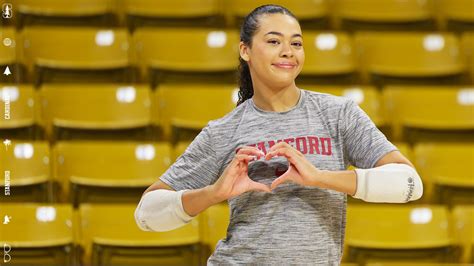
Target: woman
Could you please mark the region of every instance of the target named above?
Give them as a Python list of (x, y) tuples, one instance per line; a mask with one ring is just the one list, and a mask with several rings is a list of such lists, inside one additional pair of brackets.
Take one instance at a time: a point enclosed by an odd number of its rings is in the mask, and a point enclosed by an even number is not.
[[(226, 238), (219, 242), (215, 251), (208, 261), (209, 265), (248, 264), (302, 264), (335, 265), (341, 261), (345, 226), (346, 194), (371, 202), (405, 202), (421, 198), (422, 183), (413, 166), (385, 137), (362, 110), (350, 99), (303, 90), (294, 85), (304, 63), (303, 35), (297, 19), (284, 7), (273, 5), (265, 5), (255, 9), (246, 17), (241, 30), (240, 55), (240, 87), (238, 107), (222, 118), (212, 121), (201, 131), (184, 153), (158, 180), (146, 190), (136, 210), (137, 225), (144, 230), (167, 231), (183, 225), (210, 206), (228, 199), (231, 210), (231, 216)], [(350, 164), (360, 168), (354, 171), (345, 170)]]

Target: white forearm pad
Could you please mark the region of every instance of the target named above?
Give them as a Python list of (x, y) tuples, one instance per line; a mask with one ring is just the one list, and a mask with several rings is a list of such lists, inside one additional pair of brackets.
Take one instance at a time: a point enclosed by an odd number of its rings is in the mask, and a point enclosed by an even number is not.
[(355, 169), (357, 176), (357, 189), (355, 194), (353, 197), (369, 202), (402, 203), (419, 199), (423, 193), (423, 187), (421, 179), (415, 169), (405, 164), (390, 163), (379, 167), (368, 169)]
[(163, 232), (172, 230), (182, 226), (191, 221), (193, 217), (189, 216), (184, 210), (182, 203), (182, 195), (186, 190), (176, 192), (176, 191), (161, 189), (151, 191), (143, 195), (135, 211), (135, 220), (140, 229), (147, 231), (154, 231)]

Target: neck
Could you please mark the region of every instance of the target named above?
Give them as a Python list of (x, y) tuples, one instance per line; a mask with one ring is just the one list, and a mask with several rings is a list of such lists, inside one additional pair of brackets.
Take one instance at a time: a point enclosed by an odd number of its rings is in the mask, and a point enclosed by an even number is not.
[(296, 87), (294, 82), (290, 85), (285, 87), (279, 88), (271, 88), (267, 86), (262, 85), (258, 86), (259, 87), (254, 86), (254, 94), (252, 98), (255, 105), (260, 109), (267, 111), (280, 112), (284, 112), (289, 110), (295, 106), (298, 102), (300, 95), (300, 89)]

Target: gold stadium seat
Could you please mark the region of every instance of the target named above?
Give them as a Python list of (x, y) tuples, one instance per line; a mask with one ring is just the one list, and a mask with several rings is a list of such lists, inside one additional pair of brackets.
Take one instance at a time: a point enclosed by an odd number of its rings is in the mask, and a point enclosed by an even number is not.
[(53, 168), (54, 178), (62, 187), (62, 195), (64, 199), (70, 198), (76, 207), (80, 203), (89, 202), (129, 202), (138, 203), (141, 195), (145, 189), (167, 170), (171, 163), (171, 147), (166, 143), (121, 142), (96, 142), (77, 141), (79, 142), (58, 142), (53, 149), (54, 163)]
[(123, 0), (124, 10), (127, 16), (127, 23), (132, 31), (137, 27), (148, 26), (181, 26), (190, 27), (221, 26), (217, 23), (222, 21), (221, 2), (218, 0), (206, 0), (202, 1), (188, 0), (177, 0), (173, 1), (163, 0)]
[(456, 243), (460, 246), (462, 250), (460, 260), (465, 263), (474, 263), (474, 207), (471, 205), (459, 205), (454, 207), (452, 211), (451, 220), (453, 226), (454, 235)]
[(455, 204), (474, 204), (474, 167), (472, 162), (474, 162), (474, 143), (453, 143), (420, 143), (415, 145), (414, 152), (416, 165), (424, 184), (424, 198), (432, 202), (443, 203), (452, 206)]
[[(11, 138), (13, 137), (18, 138), (22, 135), (17, 130), (15, 135), (13, 131), (17, 129), (26, 129), (28, 138), (32, 139), (34, 134), (34, 126), (36, 121), (37, 107), (35, 106), (37, 103), (37, 97), (32, 85), (16, 85), (0, 84), (0, 101), (2, 105), (0, 109), (0, 114), (2, 119), (0, 119), (0, 127), (1, 135), (6, 138)], [(9, 104), (5, 103), (9, 102)]]
[(239, 36), (237, 32), (232, 30), (228, 31), (206, 29), (164, 28), (141, 28), (136, 31), (133, 36), (137, 62), (142, 76), (142, 80), (150, 80), (153, 88), (158, 83), (170, 81), (187, 82), (185, 81), (216, 82), (234, 82), (238, 61), (238, 52)]
[(33, 141), (31, 142), (12, 140), (10, 144), (1, 143), (0, 156), (0, 173), (9, 172), (9, 195), (4, 195), (3, 191), (7, 188), (6, 182), (2, 182), (0, 186), (2, 193), (2, 197), (0, 197), (0, 201), (9, 202), (26, 202), (28, 201), (45, 202), (52, 199), (51, 191), (52, 185), (50, 171), (50, 166), (49, 143), (42, 141)]
[[(17, 55), (16, 48), (19, 43), (17, 39), (17, 35), (13, 26), (5, 26), (0, 27), (0, 83), (3, 82), (15, 83), (21, 80), (21, 76), (23, 75), (23, 70), (17, 60)], [(12, 74), (8, 75), (4, 75), (6, 70), (7, 66)]]
[(357, 70), (355, 53), (352, 40), (350, 36), (344, 33), (336, 32), (325, 32), (305, 31), (303, 34), (304, 38), (305, 60), (304, 66), (298, 78), (298, 82), (317, 84), (334, 84), (336, 83), (353, 84), (358, 82)]
[[(317, 1), (311, 0), (301, 0), (297, 1), (281, 0), (275, 0), (270, 2), (273, 4), (281, 5), (289, 9), (298, 19), (303, 29), (324, 29), (329, 27), (330, 1), (326, 0)], [(224, 11), (225, 12), (230, 25), (236, 27), (240, 27), (243, 21), (243, 18), (249, 14), (252, 10), (261, 5), (269, 4), (269, 1), (259, 0), (230, 0)]]
[(445, 84), (462, 83), (466, 75), (466, 68), (462, 59), (458, 37), (451, 33), (379, 32), (362, 32), (355, 35), (355, 41), (359, 56), (359, 63), (365, 80), (380, 86), (394, 84)]
[(21, 33), (22, 45), (21, 61), (26, 65), (29, 73), (32, 74), (36, 71), (35, 75), (30, 75), (37, 85), (43, 82), (56, 81), (79, 82), (90, 82), (93, 80), (124, 82), (130, 80), (128, 46), (129, 48), (128, 35), (126, 29), (122, 29), (82, 27), (51, 27), (33, 26), (24, 28)]
[(55, 204), (49, 205), (34, 203), (2, 203), (1, 209), (3, 225), (0, 228), (0, 240), (3, 246), (3, 257), (5, 265), (73, 265), (74, 255), (74, 234), (73, 232), (75, 224), (73, 223), (72, 206), (64, 204)]
[(474, 32), (467, 32), (462, 35), (461, 42), (463, 53), (463, 57), (465, 58), (467, 67), (468, 67), (470, 74), (471, 83), (469, 84), (474, 84)]
[(384, 102), (386, 107), (387, 119), (391, 122), (393, 134), (393, 138), (398, 141), (403, 138), (410, 142), (422, 140), (434, 140), (438, 141), (461, 140), (472, 140), (472, 133), (474, 129), (474, 110), (473, 101), (474, 89), (470, 87), (452, 86), (389, 86), (384, 88), (383, 92)]
[(201, 240), (207, 250), (206, 258), (211, 255), (215, 249), (219, 240), (226, 238), (226, 234), (229, 223), (230, 217), (230, 210), (227, 201), (219, 204), (211, 206), (202, 213), (200, 215), (201, 236)]
[(331, 94), (337, 96), (341, 96), (346, 97), (351, 99), (361, 107), (368, 115), (371, 119), (378, 127), (382, 127), (386, 126), (386, 122), (383, 111), (382, 97), (379, 91), (375, 87), (371, 86), (330, 86), (326, 85), (322, 86), (312, 85), (307, 86), (303, 86), (302, 88), (312, 91)]
[(349, 262), (365, 263), (389, 261), (406, 262), (438, 262), (451, 261), (453, 241), (450, 235), (448, 211), (445, 207), (434, 205), (422, 205), (418, 206), (386, 204), (376, 205), (357, 205), (348, 205), (347, 218), (346, 242)]
[(474, 5), (473, 1), (469, 0), (439, 0), (438, 3), (439, 7), (438, 8), (441, 18), (441, 25), (443, 30), (456, 31), (474, 31)]
[(143, 140), (150, 138), (149, 126), (151, 121), (151, 91), (146, 85), (139, 85), (135, 86), (116, 84), (49, 84), (41, 87), (40, 92), (42, 112), (40, 122), (46, 128), (48, 135), (52, 140), (73, 138), (80, 139), (96, 139), (105, 137), (97, 133), (103, 132), (107, 139), (130, 138)]
[(163, 139), (171, 139), (173, 143), (189, 136), (180, 134), (187, 134), (186, 130), (192, 131), (191, 134), (204, 128), (210, 120), (218, 119), (234, 109), (238, 99), (238, 90), (234, 85), (212, 84), (199, 85), (193, 84), (182, 85), (172, 84), (159, 86), (155, 92), (154, 98), (155, 104), (155, 109), (158, 108), (160, 115), (154, 117), (154, 125), (159, 127), (162, 131)]
[(141, 231), (136, 224), (134, 214), (136, 204), (85, 204), (80, 206), (80, 245), (83, 251), (83, 265), (198, 265), (199, 259), (199, 225), (198, 218), (193, 219), (190, 223), (180, 228), (166, 232), (149, 232)]
[(23, 28), (24, 26), (44, 24), (45, 25), (83, 25), (112, 26), (113, 22), (112, 14), (114, 11), (115, 4), (113, 0), (72, 0), (68, 1), (56, 0), (43, 0), (39, 1), (35, 0), (17, 0), (15, 7), (17, 9), (18, 21), (18, 27)]
[(404, 31), (411, 30), (435, 30), (433, 2), (432, 0), (425, 1), (409, 0), (404, 1), (392, 0), (336, 0), (334, 6), (334, 12), (336, 28), (350, 31), (371, 30), (400, 30)]

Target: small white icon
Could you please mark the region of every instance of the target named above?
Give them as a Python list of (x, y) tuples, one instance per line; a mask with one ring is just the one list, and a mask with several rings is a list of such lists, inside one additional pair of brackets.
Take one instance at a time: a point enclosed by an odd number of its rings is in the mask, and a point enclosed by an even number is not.
[(7, 76), (12, 74), (8, 66), (5, 68), (5, 69), (3, 74)]
[(9, 38), (4, 38), (3, 40), (3, 44), (8, 47), (9, 46), (12, 44), (12, 40)]
[(12, 217), (7, 215), (5, 215), (4, 218), (3, 224), (6, 225), (9, 223), (10, 223)]
[(8, 150), (8, 146), (12, 145), (11, 144), (11, 140), (7, 139), (6, 138), (3, 142), (3, 143), (5, 146), (6, 150)]
[(12, 9), (12, 5), (10, 3), (6, 3), (2, 5), (2, 17), (7, 19), (11, 18), (13, 14)]

